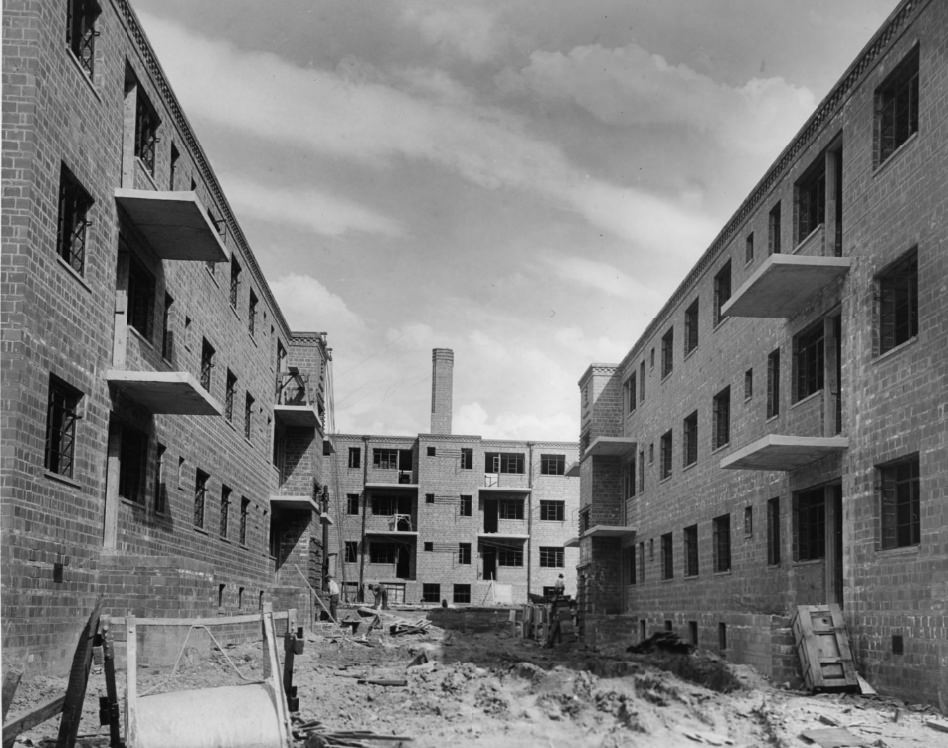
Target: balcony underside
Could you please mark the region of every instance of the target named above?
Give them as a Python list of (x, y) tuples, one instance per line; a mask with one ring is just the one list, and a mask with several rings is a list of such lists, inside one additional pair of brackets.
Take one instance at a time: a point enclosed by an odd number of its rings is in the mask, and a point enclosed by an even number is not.
[(274, 494), (269, 496), (269, 502), (271, 507), (276, 507), (291, 510), (319, 512), (319, 506), (310, 496), (302, 495), (278, 495)]
[(579, 536), (571, 538), (565, 543), (565, 547), (579, 547), (581, 540), (588, 538), (627, 538), (636, 536), (636, 531), (633, 527), (610, 525), (595, 525), (587, 530)]
[(135, 371), (111, 369), (106, 372), (106, 379), (115, 390), (154, 414), (199, 415), (221, 416), (222, 412), (221, 406), (206, 391), (188, 371)]
[(488, 487), (481, 487), (477, 490), (484, 494), (502, 494), (519, 493), (528, 494), (532, 492), (532, 489), (527, 487), (499, 486), (490, 486)]
[(617, 437), (601, 436), (594, 438), (583, 454), (584, 459), (591, 456), (606, 457), (626, 457), (634, 455), (637, 445), (637, 441), (629, 437)]
[(721, 469), (736, 469), (774, 471), (790, 471), (803, 467), (827, 456), (838, 454), (848, 448), (848, 437), (842, 436), (824, 437), (769, 434), (725, 457), (720, 464)]
[(295, 428), (318, 428), (320, 424), (317, 413), (312, 406), (302, 405), (288, 405), (278, 404), (274, 406), (274, 416), (278, 423), (286, 427)]
[(524, 541), (530, 538), (529, 534), (523, 533), (490, 532), (482, 532), (477, 533), (478, 540), (488, 540), (492, 539), (501, 540)]
[(722, 308), (722, 315), (737, 317), (776, 318), (788, 318), (797, 314), (811, 297), (823, 288), (845, 275), (850, 269), (850, 257), (773, 254), (747, 279)]
[(371, 483), (366, 483), (364, 487), (367, 490), (375, 490), (389, 492), (395, 491), (418, 492), (418, 483), (395, 483), (373, 482)]
[(216, 229), (194, 191), (159, 191), (118, 188), (115, 193), (116, 200), (137, 230), (144, 237), (159, 258), (169, 260), (223, 262), (228, 259), (228, 254)]
[(580, 477), (580, 463), (577, 461), (570, 464), (566, 470), (564, 474), (567, 477)]
[(365, 535), (370, 536), (402, 537), (409, 538), (417, 538), (418, 534), (418, 531), (397, 530), (375, 529), (366, 529)]

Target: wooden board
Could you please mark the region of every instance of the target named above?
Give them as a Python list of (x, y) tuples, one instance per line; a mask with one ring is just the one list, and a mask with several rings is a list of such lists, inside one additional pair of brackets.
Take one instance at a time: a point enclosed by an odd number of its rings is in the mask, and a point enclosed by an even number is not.
[(858, 689), (858, 677), (855, 670), (842, 612), (837, 604), (798, 606), (792, 625), (805, 684), (812, 690), (841, 689)]

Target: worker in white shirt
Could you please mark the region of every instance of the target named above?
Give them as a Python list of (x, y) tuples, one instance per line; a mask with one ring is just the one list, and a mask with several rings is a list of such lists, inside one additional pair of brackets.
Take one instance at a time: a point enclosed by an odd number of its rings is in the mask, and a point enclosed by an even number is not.
[(329, 598), (329, 609), (330, 615), (333, 621), (337, 621), (337, 610), (340, 594), (340, 587), (334, 578), (331, 574), (327, 576), (327, 587)]

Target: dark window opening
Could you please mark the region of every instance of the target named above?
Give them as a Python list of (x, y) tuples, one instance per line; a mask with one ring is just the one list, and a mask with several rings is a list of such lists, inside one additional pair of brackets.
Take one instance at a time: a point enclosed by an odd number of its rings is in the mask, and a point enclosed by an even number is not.
[(725, 303), (729, 300), (732, 292), (731, 283), (731, 262), (727, 261), (714, 277), (713, 285), (714, 291), (714, 315), (713, 322), (716, 326), (722, 319), (721, 309)]
[(423, 548), (424, 552), (433, 552), (434, 548), (434, 544), (433, 541), (425, 541), (423, 544)]
[(645, 376), (645, 364), (644, 360), (640, 363), (639, 378), (639, 403), (644, 402), (645, 398), (646, 381)]
[(698, 531), (697, 525), (692, 525), (683, 529), (683, 540), (685, 556), (685, 577), (697, 576), (699, 572)]
[(626, 463), (624, 477), (624, 495), (627, 497), (632, 497), (636, 495), (636, 463), (634, 454), (631, 459)]
[(209, 475), (200, 470), (197, 470), (195, 479), (193, 513), (193, 523), (196, 528), (204, 528), (207, 486)]
[(229, 514), (231, 490), (228, 486), (222, 486), (220, 503), (219, 532), (219, 536), (223, 539), (228, 539), (229, 523)]
[(163, 514), (167, 512), (167, 488), (164, 479), (164, 464), (166, 447), (159, 443), (156, 446), (156, 455), (154, 471), (154, 491), (153, 496), (154, 508), (155, 514)]
[(82, 68), (91, 79), (93, 75), (95, 58), (95, 41), (99, 34), (94, 27), (101, 12), (99, 4), (94, 0), (70, 0), (67, 4), (67, 43)]
[(780, 502), (779, 497), (775, 497), (768, 500), (767, 509), (767, 561), (769, 565), (779, 565), (781, 558), (780, 508)]
[(746, 237), (745, 244), (745, 263), (747, 264), (751, 263), (754, 259), (754, 236), (753, 232)]
[(248, 331), (251, 336), (255, 335), (257, 309), (259, 301), (253, 290), (249, 291), (248, 318)]
[(206, 391), (210, 392), (211, 388), (212, 374), (214, 365), (215, 351), (214, 347), (206, 339), (202, 339), (201, 368), (201, 385)]
[(882, 163), (915, 133), (918, 131), (919, 121), (918, 108), (919, 86), (919, 50), (917, 45), (888, 77), (875, 93), (875, 97), (877, 144), (877, 164)]
[(825, 170), (825, 159), (824, 154), (820, 154), (813, 165), (795, 185), (797, 216), (796, 244), (799, 244), (824, 223), (825, 217), (825, 189), (826, 185)]
[(671, 476), (672, 472), (672, 431), (668, 430), (660, 439), (660, 475), (661, 479), (665, 479)]
[(502, 547), (497, 548), (497, 566), (523, 567), (523, 548)]
[(661, 339), (661, 374), (662, 378), (670, 374), (673, 369), (674, 328), (670, 328)]
[(441, 599), (440, 592), (440, 584), (434, 583), (424, 583), (423, 588), (422, 601), (429, 603), (439, 603)]
[(473, 503), (472, 499), (472, 495), (460, 495), (459, 502), (459, 512), (460, 516), (472, 516), (472, 507)]
[(470, 565), (472, 560), (472, 543), (459, 543), (458, 550), (458, 564), (463, 565)]
[(799, 401), (822, 389), (824, 385), (824, 341), (823, 320), (821, 319), (794, 337), (793, 342), (794, 347), (795, 401)]
[(73, 478), (75, 449), (76, 423), (79, 418), (79, 404), (83, 394), (54, 375), (50, 375), (48, 395), (48, 403), (45, 448), (45, 467), (49, 472)]
[(230, 304), (235, 311), (238, 305), (242, 269), (236, 257), (232, 257), (231, 264), (230, 289)]
[(673, 579), (673, 556), (672, 533), (667, 533), (662, 535), (660, 540), (661, 550), (661, 573), (662, 579)]
[(825, 515), (824, 488), (819, 488), (814, 490), (798, 493), (794, 499), (794, 532), (795, 560), (804, 561), (825, 558)]
[(128, 500), (138, 503), (144, 503), (145, 491), (145, 479), (147, 468), (148, 444), (148, 438), (147, 434), (125, 425), (122, 429), (120, 456), (119, 485), (119, 495)]
[(725, 572), (731, 570), (730, 514), (725, 514), (713, 519), (712, 523), (713, 537), (713, 550), (714, 572)]
[(344, 563), (355, 563), (358, 559), (358, 541), (345, 541), (344, 550)]
[(425, 500), (426, 504), (434, 504), (435, 502), (435, 494), (433, 493), (426, 493), (425, 496)]
[(904, 642), (903, 635), (899, 634), (893, 634), (891, 638), (891, 650), (893, 655), (904, 655)]
[(562, 568), (564, 565), (564, 549), (561, 547), (551, 547), (541, 546), (539, 549), (539, 562), (541, 568)]
[(83, 274), (87, 245), (87, 228), (92, 224), (88, 216), (94, 201), (64, 164), (61, 168), (59, 194), (57, 240), (57, 253), (76, 273)]
[(543, 521), (564, 521), (565, 515), (565, 502), (556, 500), (540, 500), (540, 519)]
[(167, 361), (171, 361), (174, 353), (174, 339), (173, 332), (171, 328), (171, 318), (173, 303), (173, 299), (167, 292), (164, 297), (164, 303), (162, 317), (162, 339), (161, 343), (162, 351), (162, 357)]
[(766, 416), (768, 419), (778, 415), (780, 411), (780, 350), (776, 349), (768, 355), (767, 384), (767, 395)]
[(241, 502), (239, 533), (239, 543), (242, 545), (246, 545), (247, 539), (247, 529), (250, 503), (249, 499), (242, 497)]
[(145, 338), (150, 341), (152, 336), (153, 328), (153, 317), (156, 298), (155, 291), (155, 279), (151, 272), (147, 269), (135, 255), (129, 254), (127, 294), (128, 324), (135, 329)]
[(348, 450), (348, 468), (352, 469), (361, 468), (361, 449), (357, 447), (350, 447)]
[(698, 332), (699, 314), (699, 301), (697, 299), (685, 310), (684, 325), (684, 351), (686, 355), (698, 346), (699, 336)]
[(745, 371), (744, 380), (744, 399), (747, 400), (751, 399), (753, 395), (753, 369), (749, 369)]
[(245, 397), (244, 420), (244, 435), (247, 440), (251, 440), (252, 435), (253, 413), (253, 408), (255, 400), (250, 393), (246, 393)]
[(501, 499), (497, 501), (498, 513), (498, 519), (524, 520), (524, 501), (520, 499)]
[(916, 454), (908, 458), (877, 468), (881, 506), (882, 549), (886, 549), (920, 544), (920, 493), (919, 458)]
[(225, 397), (225, 418), (229, 421), (233, 421), (233, 411), (237, 380), (236, 376), (228, 369), (226, 374)]
[(375, 564), (393, 564), (397, 563), (399, 555), (398, 545), (395, 543), (375, 542), (371, 542), (369, 549), (369, 562)]
[(521, 453), (501, 453), (491, 452), (485, 454), (485, 473), (524, 474), (524, 455)]
[(636, 408), (637, 388), (636, 375), (634, 371), (625, 383), (626, 400), (628, 404), (628, 412), (633, 412)]
[(398, 464), (399, 450), (395, 449), (381, 448), (373, 448), (373, 467), (380, 469), (398, 469)]
[(624, 551), (628, 557), (628, 584), (633, 585), (637, 584), (638, 577), (637, 566), (637, 554), (635, 546), (632, 546)]
[(453, 589), (453, 601), (455, 604), (462, 603), (471, 603), (471, 584), (454, 584)]
[(346, 507), (347, 505), (346, 513), (350, 515), (355, 515), (359, 514), (360, 495), (357, 493), (348, 493), (346, 496)]
[(716, 449), (729, 443), (730, 439), (730, 388), (726, 387), (713, 398), (713, 435), (712, 448)]
[(432, 446), (427, 446), (426, 451), (427, 456), (432, 457), (436, 456), (436, 447)]
[(768, 222), (768, 250), (770, 254), (776, 254), (781, 252), (781, 205), (779, 202), (769, 211)]
[(551, 475), (560, 476), (565, 474), (565, 455), (549, 454), (541, 454), (541, 474), (546, 475)]
[(176, 190), (176, 183), (180, 160), (180, 153), (177, 147), (173, 143), (170, 148), (169, 167), (168, 189), (172, 191)]
[(461, 469), (466, 470), (473, 470), (473, 448), (461, 448)]
[(727, 650), (728, 643), (727, 642), (727, 627), (725, 622), (719, 622), (718, 627), (718, 645), (720, 650), (723, 651)]
[(159, 122), (157, 114), (146, 96), (142, 87), (138, 84), (136, 95), (135, 139), (134, 148), (134, 154), (140, 161), (150, 175), (154, 175), (156, 145), (158, 141), (157, 133)]
[(753, 534), (753, 506), (746, 506), (744, 510), (744, 533), (745, 537), (751, 537)]
[(697, 410), (685, 418), (683, 422), (683, 465), (688, 466), (696, 463), (698, 454), (698, 417)]
[(913, 250), (878, 276), (880, 333), (880, 353), (884, 353), (918, 335), (918, 290), (917, 251)]

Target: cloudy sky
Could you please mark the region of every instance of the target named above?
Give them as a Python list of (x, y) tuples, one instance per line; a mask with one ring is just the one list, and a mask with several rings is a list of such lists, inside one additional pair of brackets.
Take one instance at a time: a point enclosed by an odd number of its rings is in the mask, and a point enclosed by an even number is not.
[(448, 347), (455, 350), (454, 432), (501, 438), (576, 440), (578, 436), (578, 379), (590, 362), (619, 362), (732, 212), (896, 4), (894, 0), (537, 0), (274, 0), (131, 0), (292, 327), (327, 331), (334, 351), (335, 427), (339, 432), (408, 434), (429, 431), (431, 348)]

